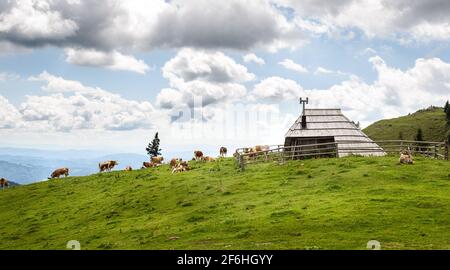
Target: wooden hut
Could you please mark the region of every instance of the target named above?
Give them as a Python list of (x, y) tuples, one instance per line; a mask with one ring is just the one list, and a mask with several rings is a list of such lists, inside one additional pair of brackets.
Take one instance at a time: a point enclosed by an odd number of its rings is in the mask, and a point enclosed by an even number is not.
[[(313, 156), (321, 155), (328, 156), (336, 156), (341, 157), (350, 155), (377, 156), (385, 155), (383, 149), (375, 143), (352, 121), (342, 114), (341, 109), (304, 109), (301, 116), (295, 122), (285, 135), (285, 147), (291, 146), (291, 150), (294, 156), (308, 156), (308, 152)], [(304, 145), (315, 145), (308, 148)], [(310, 148), (313, 146), (316, 150)]]

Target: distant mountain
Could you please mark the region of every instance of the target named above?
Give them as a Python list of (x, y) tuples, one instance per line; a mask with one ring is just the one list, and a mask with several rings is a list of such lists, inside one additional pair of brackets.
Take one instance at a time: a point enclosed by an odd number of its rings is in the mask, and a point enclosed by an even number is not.
[(52, 169), (47, 167), (36, 165), (18, 164), (0, 160), (0, 177), (4, 177), (9, 181), (16, 182), (22, 184), (26, 184), (39, 181), (47, 178), (49, 174), (48, 171)]
[(144, 155), (125, 153), (117, 154), (101, 155), (95, 156), (93, 152), (85, 154), (84, 158), (80, 151), (45, 151), (29, 149), (0, 148), (0, 177), (4, 177), (11, 181), (21, 184), (26, 184), (47, 179), (54, 169), (62, 167), (66, 167), (70, 168), (70, 176), (83, 176), (92, 174), (98, 172), (98, 163), (102, 161), (111, 160), (115, 160), (119, 161), (119, 165), (115, 169), (119, 170), (123, 169), (127, 166), (131, 166), (134, 168), (140, 168), (143, 161), (147, 161), (148, 157)]
[(16, 186), (20, 186), (20, 184), (13, 181), (8, 180), (8, 183), (10, 187)]
[(0, 150), (0, 155), (18, 156), (35, 157), (39, 158), (58, 159), (65, 159), (69, 157), (73, 159), (89, 159), (94, 158), (105, 155), (112, 154), (109, 152), (104, 151), (84, 150), (47, 150), (27, 148), (2, 147), (1, 147)]
[(412, 114), (396, 118), (383, 120), (374, 123), (363, 130), (372, 140), (397, 140), (401, 137), (406, 140), (414, 140), (418, 129), (421, 128), (423, 132), (423, 138), (427, 141), (444, 141), (447, 135), (450, 131), (450, 126), (447, 124), (443, 108), (439, 107), (432, 107), (420, 110)]

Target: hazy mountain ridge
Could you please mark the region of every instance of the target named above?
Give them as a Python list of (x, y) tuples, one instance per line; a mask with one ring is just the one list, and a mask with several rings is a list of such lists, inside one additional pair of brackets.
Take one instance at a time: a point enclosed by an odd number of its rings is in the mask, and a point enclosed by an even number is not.
[[(86, 153), (87, 158), (81, 158), (81, 151), (75, 150), (73, 156), (71, 151), (49, 151), (43, 150), (40, 155), (40, 150), (30, 149), (17, 149), (17, 151), (13, 148), (0, 148), (0, 176), (21, 184), (26, 184), (47, 179), (54, 169), (61, 167), (70, 167), (70, 175), (75, 176), (83, 176), (98, 172), (98, 163), (105, 160), (118, 160), (119, 164), (115, 169), (122, 169), (129, 165), (136, 169), (142, 167), (142, 162), (148, 160), (148, 156), (129, 153), (103, 155), (95, 157), (94, 153)], [(28, 153), (29, 156), (23, 155)], [(19, 155), (12, 154), (16, 153)]]

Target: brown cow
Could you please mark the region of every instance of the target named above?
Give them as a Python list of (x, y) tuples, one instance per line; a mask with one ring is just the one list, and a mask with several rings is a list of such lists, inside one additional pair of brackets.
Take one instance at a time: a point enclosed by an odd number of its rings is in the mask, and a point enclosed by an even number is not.
[(257, 145), (253, 148), (256, 152), (267, 151), (270, 149), (269, 145)]
[(152, 168), (152, 167), (156, 167), (162, 164), (159, 164), (151, 162), (143, 162), (143, 165), (141, 169)]
[(215, 160), (215, 159), (209, 156), (206, 156), (202, 158), (203, 161), (208, 162), (214, 162)]
[(404, 150), (401, 152), (400, 153), (399, 163), (402, 164), (413, 164), (413, 158), (410, 150), (408, 149), (409, 150)]
[(158, 157), (151, 157), (151, 162), (155, 164), (162, 164), (162, 163), (164, 159), (164, 157), (160, 156)]
[(170, 167), (173, 168), (177, 166), (178, 164), (182, 162), (182, 159), (180, 158), (172, 158), (170, 162)]
[(172, 169), (172, 173), (181, 172), (182, 172), (192, 169), (188, 166), (190, 165), (185, 161), (183, 161), (178, 164)]
[(202, 160), (203, 156), (203, 152), (198, 150), (197, 150), (195, 151), (194, 152), (194, 159), (198, 161), (198, 160)]
[(127, 166), (125, 169), (125, 171), (132, 171), (133, 170), (131, 166)]
[[(270, 150), (270, 146), (268, 145), (256, 145), (256, 146), (252, 148), (250, 152), (255, 154), (250, 155), (249, 157), (256, 157), (261, 154), (264, 154), (266, 161), (268, 157), (268, 152), (266, 151)], [(262, 152), (264, 153), (259, 153)]]
[(60, 178), (63, 174), (66, 178), (69, 174), (69, 169), (64, 167), (65, 168), (59, 168), (54, 171), (48, 179)]
[(7, 189), (9, 186), (8, 180), (4, 178), (0, 178), (0, 186), (3, 190), (6, 186)]
[(109, 171), (110, 172), (115, 166), (119, 164), (117, 161), (110, 160), (108, 161), (107, 161), (99, 163), (99, 171), (101, 172), (105, 171)]
[(220, 150), (220, 155), (221, 157), (225, 157), (227, 154), (227, 148), (225, 147), (221, 147)]

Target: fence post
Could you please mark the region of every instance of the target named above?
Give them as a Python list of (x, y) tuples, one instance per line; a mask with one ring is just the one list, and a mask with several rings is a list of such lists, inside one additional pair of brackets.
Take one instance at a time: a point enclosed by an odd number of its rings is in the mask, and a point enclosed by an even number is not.
[(435, 159), (438, 159), (438, 147), (436, 143), (434, 146), (434, 155)]
[(242, 154), (239, 154), (239, 165), (240, 171), (244, 171), (245, 167), (244, 160)]
[(445, 149), (444, 153), (445, 157), (445, 160), (449, 160), (449, 142), (447, 139), (445, 142)]

